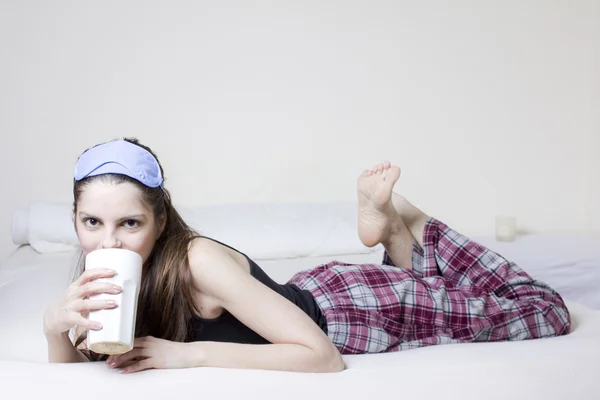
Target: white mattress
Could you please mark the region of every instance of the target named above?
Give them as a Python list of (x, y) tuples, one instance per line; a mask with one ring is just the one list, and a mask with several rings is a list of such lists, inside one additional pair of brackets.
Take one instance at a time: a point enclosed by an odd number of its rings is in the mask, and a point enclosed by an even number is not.
[[(179, 396), (183, 398), (230, 398), (234, 396), (265, 399), (298, 398), (363, 398), (374, 395), (426, 399), (596, 399), (600, 398), (600, 313), (571, 300), (566, 300), (573, 317), (573, 329), (569, 335), (557, 338), (512, 342), (442, 345), (396, 353), (344, 356), (347, 370), (336, 374), (312, 374), (209, 368), (197, 368), (181, 370), (153, 370), (125, 376), (106, 368), (103, 363), (46, 364), (46, 344), (42, 331), (42, 318), (45, 307), (63, 293), (74, 259), (72, 254), (37, 255), (28, 245), (16, 251), (0, 268), (0, 396), (11, 398), (139, 398), (160, 398)], [(267, 260), (257, 261), (272, 278), (282, 283), (296, 271), (336, 259), (348, 262), (380, 262), (381, 253), (310, 259)]]

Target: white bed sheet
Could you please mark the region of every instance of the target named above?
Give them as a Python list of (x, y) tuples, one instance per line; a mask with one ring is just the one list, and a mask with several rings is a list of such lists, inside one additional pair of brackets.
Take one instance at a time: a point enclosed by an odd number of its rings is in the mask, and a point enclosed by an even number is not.
[(593, 309), (600, 310), (600, 234), (543, 234), (521, 235), (513, 242), (499, 242), (489, 237), (474, 237), (473, 239), (503, 256), (509, 260), (515, 262), (534, 278), (544, 281), (560, 293), (563, 298), (577, 302)]
[[(269, 399), (317, 397), (363, 398), (374, 395), (426, 399), (568, 399), (600, 399), (600, 312), (570, 301), (567, 302), (573, 317), (573, 329), (569, 335), (556, 338), (515, 342), (464, 344), (436, 346), (396, 353), (344, 356), (347, 369), (339, 374), (309, 374), (210, 368), (150, 371), (124, 376), (100, 363), (68, 364), (46, 364), (46, 344), (42, 331), (42, 317), (45, 307), (63, 292), (74, 259), (73, 254), (39, 255), (26, 246), (19, 249), (0, 268), (0, 397), (5, 398), (79, 398), (163, 398), (167, 396), (232, 398), (234, 397)], [(381, 254), (329, 257), (322, 259), (263, 260), (258, 262), (276, 281), (285, 281), (293, 272), (335, 259), (350, 262), (380, 262)]]

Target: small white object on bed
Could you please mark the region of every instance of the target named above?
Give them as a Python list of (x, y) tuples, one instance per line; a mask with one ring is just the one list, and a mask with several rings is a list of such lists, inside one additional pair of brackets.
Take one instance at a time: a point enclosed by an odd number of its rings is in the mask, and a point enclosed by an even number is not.
[[(550, 284), (566, 299), (573, 321), (571, 333), (561, 337), (528, 341), (442, 345), (394, 353), (344, 356), (347, 370), (336, 374), (310, 374), (247, 370), (204, 368), (177, 370), (153, 370), (125, 376), (106, 368), (103, 363), (63, 364), (47, 364), (47, 348), (42, 329), (44, 308), (60, 297), (68, 284), (78, 255), (69, 228), (64, 226), (51, 229), (38, 221), (38, 225), (16, 226), (22, 233), (14, 235), (15, 241), (33, 240), (17, 249), (0, 267), (0, 377), (3, 393), (21, 398), (83, 397), (87, 399), (128, 398), (202, 397), (275, 399), (286, 398), (361, 398), (372, 396), (430, 399), (600, 399), (600, 311), (591, 308), (600, 308), (600, 239), (591, 235), (534, 235), (519, 237), (514, 242), (500, 243), (488, 238), (473, 238), (516, 262), (533, 276)], [(331, 203), (322, 205), (256, 205), (214, 206), (183, 211), (187, 220), (205, 234), (227, 243), (248, 254), (276, 281), (283, 283), (297, 271), (335, 260), (353, 263), (381, 263), (382, 248), (367, 249), (356, 239), (354, 207), (352, 203)], [(72, 224), (67, 205), (38, 203), (37, 218), (61, 224)], [(22, 211), (16, 221), (30, 220), (31, 208)]]

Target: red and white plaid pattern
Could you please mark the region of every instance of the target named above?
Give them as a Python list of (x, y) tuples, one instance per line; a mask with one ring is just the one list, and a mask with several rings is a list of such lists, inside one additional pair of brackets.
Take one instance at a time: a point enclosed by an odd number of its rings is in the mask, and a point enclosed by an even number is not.
[[(390, 352), (440, 344), (486, 341), (521, 340), (556, 336), (569, 333), (570, 315), (560, 295), (545, 283), (535, 280), (512, 262), (458, 233), (432, 217), (425, 225), (422, 250), (416, 243), (413, 248), (412, 271), (389, 265), (362, 264), (356, 265), (335, 261), (294, 275), (289, 282), (311, 292), (327, 320), (328, 336), (343, 354)], [(385, 254), (383, 264), (391, 264), (391, 259)]]

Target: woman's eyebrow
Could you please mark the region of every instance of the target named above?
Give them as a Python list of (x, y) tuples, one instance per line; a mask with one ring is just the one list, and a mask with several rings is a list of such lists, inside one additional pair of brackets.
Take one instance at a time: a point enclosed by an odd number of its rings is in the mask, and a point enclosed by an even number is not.
[(145, 218), (145, 215), (143, 214), (135, 214), (137, 215), (132, 215), (121, 218), (121, 220), (132, 219), (137, 219), (135, 218), (141, 219)]
[[(144, 214), (137, 214), (135, 215), (126, 216), (119, 219), (121, 220), (125, 220), (138, 218), (142, 219), (146, 217), (145, 216)], [(79, 211), (79, 215), (95, 219), (100, 220), (100, 218), (98, 218), (93, 215), (83, 211), (81, 211), (80, 213)]]

